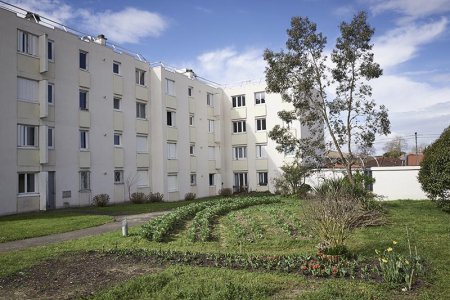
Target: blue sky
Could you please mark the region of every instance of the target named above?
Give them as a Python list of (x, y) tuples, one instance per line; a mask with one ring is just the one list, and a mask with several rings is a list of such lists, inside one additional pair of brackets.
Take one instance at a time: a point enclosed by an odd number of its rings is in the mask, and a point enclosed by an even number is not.
[(318, 24), (318, 30), (328, 37), (328, 52), (332, 49), (337, 36), (339, 23), (344, 20), (349, 21), (358, 10), (368, 11), (370, 24), (375, 28), (374, 45), (375, 59), (384, 68), (384, 76), (371, 82), (374, 89), (373, 95), (377, 103), (387, 105), (392, 125), (392, 134), (388, 137), (381, 137), (376, 144), (378, 151), (388, 139), (397, 135), (407, 137), (410, 147), (414, 144), (413, 134), (417, 131), (419, 135), (419, 144), (428, 143), (439, 135), (450, 123), (450, 0), (372, 0), (338, 1), (333, 0), (225, 1), (176, 0), (168, 1), (116, 1), (84, 0), (78, 1), (56, 0), (13, 0), (9, 2), (36, 12), (92, 35), (103, 33), (114, 43), (144, 55), (151, 62), (161, 61), (177, 68), (192, 68), (198, 75), (220, 83), (234, 83), (246, 80), (264, 80), (264, 62), (261, 55), (265, 48), (278, 50), (284, 47), (291, 16), (306, 16)]

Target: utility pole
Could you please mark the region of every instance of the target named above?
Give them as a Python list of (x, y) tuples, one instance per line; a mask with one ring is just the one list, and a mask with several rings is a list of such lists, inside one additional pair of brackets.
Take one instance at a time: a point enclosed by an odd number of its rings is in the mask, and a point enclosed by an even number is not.
[(418, 151), (417, 140), (417, 132), (415, 132), (415, 145), (416, 159), (417, 160)]

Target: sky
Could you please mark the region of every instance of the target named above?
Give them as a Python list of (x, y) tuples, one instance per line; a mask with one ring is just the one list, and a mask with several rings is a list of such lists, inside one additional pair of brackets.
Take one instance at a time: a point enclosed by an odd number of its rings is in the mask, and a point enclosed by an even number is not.
[(370, 82), (373, 88), (373, 97), (378, 104), (384, 104), (388, 109), (391, 122), (391, 135), (377, 138), (375, 145), (377, 152), (382, 151), (383, 145), (395, 136), (405, 137), (411, 150), (415, 143), (413, 133), (417, 132), (418, 144), (430, 144), (450, 123), (450, 0), (356, 0), (352, 1), (320, 0), (246, 0), (217, 1), (183, 0), (162, 1), (158, 0), (137, 1), (63, 0), (6, 0), (10, 3), (25, 8), (93, 36), (105, 34), (108, 41), (141, 54), (150, 62), (160, 62), (176, 68), (191, 68), (200, 76), (221, 84), (232, 84), (249, 80), (264, 80), (265, 63), (261, 55), (265, 49), (278, 51), (284, 48), (287, 37), (286, 31), (293, 16), (305, 16), (316, 23), (319, 29), (328, 39), (326, 51), (330, 53), (339, 34), (338, 25), (343, 21), (349, 22), (357, 12), (363, 10), (368, 13), (368, 23), (376, 29), (372, 40), (375, 59), (383, 68), (383, 76)]

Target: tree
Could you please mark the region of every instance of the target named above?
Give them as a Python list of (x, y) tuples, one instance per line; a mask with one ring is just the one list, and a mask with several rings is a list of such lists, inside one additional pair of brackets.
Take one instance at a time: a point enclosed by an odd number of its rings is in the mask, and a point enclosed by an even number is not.
[(131, 200), (131, 190), (134, 185), (139, 181), (139, 177), (137, 173), (130, 173), (127, 177), (125, 181), (126, 189), (128, 193), (128, 200)]
[(408, 143), (406, 139), (400, 136), (395, 136), (392, 140), (388, 141), (383, 148), (385, 152), (382, 156), (389, 157), (393, 157), (397, 158), (405, 154), (408, 147)]
[[(367, 23), (367, 16), (365, 12), (359, 12), (350, 23), (342, 22), (339, 27), (341, 33), (331, 54), (331, 68), (327, 66), (327, 57), (324, 53), (326, 39), (322, 34), (317, 32), (317, 25), (305, 17), (292, 17), (291, 28), (287, 30), (288, 36), (286, 51), (276, 52), (266, 49), (263, 56), (267, 62), (266, 73), (267, 91), (281, 94), (283, 100), (293, 104), (293, 113), (279, 112), (279, 117), (288, 123), (283, 117), (292, 118), (293, 115), (309, 128), (312, 134), (309, 138), (296, 139), (287, 128), (275, 126), (268, 135), (279, 144), (278, 151), (295, 151), (298, 158), (317, 153), (317, 149), (324, 148), (323, 137), (323, 126), (332, 140), (327, 145), (337, 151), (346, 168), (349, 181), (353, 184), (352, 167), (356, 159), (352, 149), (356, 144), (368, 148), (374, 144), (376, 134), (390, 134), (390, 124), (385, 106), (378, 107), (372, 98), (372, 88), (367, 82), (382, 75), (381, 67), (374, 61), (370, 41), (374, 31)], [(331, 96), (327, 95), (327, 88), (335, 88), (335, 95)], [(344, 155), (344, 147), (349, 154)]]
[(450, 125), (436, 141), (426, 148), (424, 152), (424, 158), (421, 164), (421, 168), (419, 172), (418, 179), (422, 186), (422, 188), (428, 195), (432, 199), (436, 201), (439, 207), (446, 211), (450, 211)]
[(309, 186), (305, 184), (306, 178), (312, 173), (312, 168), (308, 166), (297, 161), (295, 161), (289, 164), (287, 163), (280, 167), (283, 173), (280, 177), (274, 178), (274, 184), (276, 189), (278, 193), (285, 195), (297, 195), (304, 196), (308, 190)]

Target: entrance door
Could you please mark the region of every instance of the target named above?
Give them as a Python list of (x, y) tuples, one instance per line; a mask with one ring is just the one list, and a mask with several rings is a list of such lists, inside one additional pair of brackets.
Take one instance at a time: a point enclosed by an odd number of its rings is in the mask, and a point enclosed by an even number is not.
[(247, 180), (247, 174), (246, 172), (244, 173), (234, 173), (234, 191), (236, 192), (240, 192), (247, 191), (248, 187)]
[(55, 200), (55, 173), (53, 170), (52, 172), (48, 172), (48, 179), (47, 198), (47, 209), (55, 209), (56, 205)]

